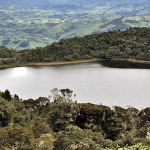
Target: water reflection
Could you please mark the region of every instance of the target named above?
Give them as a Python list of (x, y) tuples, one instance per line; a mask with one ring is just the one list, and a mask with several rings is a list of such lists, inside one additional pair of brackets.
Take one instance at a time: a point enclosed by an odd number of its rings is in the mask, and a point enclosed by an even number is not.
[(16, 67), (18, 68), (13, 68), (12, 71), (11, 75), (13, 78), (24, 77), (22, 76), (27, 76), (28, 72), (27, 67)]
[(123, 107), (130, 105), (135, 107), (139, 109), (143, 108), (150, 107), (150, 74), (150, 69), (134, 69), (132, 64), (128, 66), (126, 62), (124, 63), (112, 61), (103, 61), (101, 62), (95, 62), (78, 64), (70, 65), (50, 66), (36, 67), (22, 67), (6, 69), (0, 70), (0, 90), (3, 91), (6, 89), (10, 90), (12, 94), (16, 94), (20, 96), (20, 98), (26, 99), (31, 98), (37, 99), (40, 95), (46, 97), (50, 94), (50, 90), (56, 87), (56, 88), (60, 89), (64, 88), (68, 88), (74, 91), (77, 96), (76, 98), (78, 102), (83, 103), (89, 102), (93, 103), (98, 104), (102, 103), (103, 105), (112, 106), (117, 105)]
[(110, 60), (104, 60), (100, 62), (102, 65), (107, 67), (114, 68), (131, 68), (138, 69), (136, 68), (143, 69), (150, 69), (150, 64), (139, 63), (124, 61)]

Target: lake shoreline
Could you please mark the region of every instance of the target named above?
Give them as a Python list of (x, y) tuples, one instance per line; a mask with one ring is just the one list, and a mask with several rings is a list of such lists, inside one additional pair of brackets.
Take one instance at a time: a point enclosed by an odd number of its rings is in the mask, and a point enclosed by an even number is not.
[[(0, 66), (0, 69), (12, 68), (16, 67), (20, 67), (33, 66), (49, 66), (64, 65), (76, 64), (83, 63), (93, 62), (107, 60), (109, 59), (91, 59), (89, 60), (80, 60), (76, 61), (60, 62), (51, 62), (47, 63), (49, 62), (44, 63), (46, 62), (41, 63), (43, 62), (39, 63), (32, 63), (20, 64), (16, 64), (8, 65)], [(110, 59), (110, 61), (125, 61), (133, 63), (146, 64), (150, 64), (150, 61), (137, 60), (133, 59)]]
[(61, 65), (67, 65), (72, 64), (85, 63), (99, 61), (99, 59), (93, 59), (89, 60), (83, 60), (75, 61), (61, 62), (57, 62), (43, 63), (29, 63), (25, 65), (27, 66), (48, 66)]
[(43, 63), (45, 62), (41, 63), (43, 62), (39, 63), (34, 63), (20, 64), (16, 64), (8, 65), (0, 66), (0, 69), (12, 68), (17, 67), (25, 67), (29, 66), (27, 67), (34, 66), (50, 66), (63, 65), (76, 64), (81, 63), (85, 63), (92, 62), (101, 61), (98, 59), (92, 59), (88, 60), (83, 60), (75, 61), (61, 62), (51, 62), (47, 63), (49, 62)]

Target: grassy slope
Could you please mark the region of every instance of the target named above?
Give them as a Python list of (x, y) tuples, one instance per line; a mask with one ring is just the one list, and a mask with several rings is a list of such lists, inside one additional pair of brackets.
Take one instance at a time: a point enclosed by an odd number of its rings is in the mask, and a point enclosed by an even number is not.
[[(16, 24), (12, 25), (13, 24), (7, 24), (8, 20), (1, 22), (0, 23), (1, 28), (0, 29), (1, 30), (0, 37), (0, 45), (6, 46), (6, 47), (15, 49), (19, 50), (24, 49), (30, 49), (38, 47), (43, 47), (63, 38), (70, 38), (75, 36), (79, 36), (81, 37), (85, 35), (96, 33), (103, 32), (111, 30), (116, 30), (120, 29), (122, 30), (126, 29), (130, 27), (150, 27), (150, 22), (149, 24), (150, 17), (148, 16), (143, 16), (145, 17), (140, 16), (136, 16), (136, 17), (113, 18), (95, 19), (87, 20), (76, 22), (68, 22), (53, 24), (55, 23), (43, 23), (42, 25), (42, 18), (40, 24), (25, 24), (27, 25), (21, 24), (20, 25)], [(23, 42), (27, 42), (24, 45)]]
[[(1, 45), (18, 50), (26, 49), (30, 49), (38, 47), (42, 47), (50, 44), (63, 38), (70, 38), (76, 36), (82, 36), (95, 33), (103, 32), (111, 30), (116, 30), (120, 29), (122, 30), (126, 29), (130, 27), (150, 27), (149, 19), (150, 21), (149, 12), (150, 4), (136, 5), (129, 4), (117, 5), (119, 6), (109, 4), (105, 6), (101, 6), (97, 5), (89, 9), (85, 8), (81, 8), (73, 9), (74, 7), (70, 9), (68, 5), (66, 8), (60, 7), (59, 9), (50, 7), (48, 9), (16, 4), (9, 4), (8, 6), (3, 3), (3, 5), (0, 5), (0, 45)], [(143, 16), (137, 16), (141, 14)], [(127, 17), (131, 15), (133, 17)]]

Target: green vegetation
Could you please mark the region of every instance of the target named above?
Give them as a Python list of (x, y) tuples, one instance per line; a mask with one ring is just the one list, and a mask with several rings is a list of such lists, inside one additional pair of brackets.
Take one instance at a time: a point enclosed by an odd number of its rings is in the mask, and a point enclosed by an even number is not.
[(150, 3), (135, 4), (137, 5), (131, 4), (125, 4), (109, 3), (102, 5), (96, 5), (90, 8), (73, 5), (51, 6), (44, 6), (38, 7), (13, 3), (0, 3), (0, 45), (17, 50), (32, 49), (38, 47), (43, 47), (61, 39), (71, 38), (75, 36), (80, 36), (80, 37), (91, 34), (105, 32), (111, 30), (124, 30), (131, 27), (150, 27), (150, 23), (149, 22), (150, 18), (149, 13)]
[(60, 62), (84, 60), (95, 59), (110, 59), (108, 60), (125, 59), (123, 60), (130, 59), (148, 61), (150, 61), (150, 29), (148, 28), (130, 28), (125, 31), (116, 30), (102, 33), (100, 34), (89, 35), (82, 37), (76, 37), (58, 41), (57, 43), (52, 43), (51, 45), (44, 47), (37, 47), (36, 49), (17, 51), (11, 50), (2, 46), (1, 45), (0, 50), (2, 53), (0, 57), (0, 63), (1, 67), (5, 67), (6, 65), (15, 66), (21, 66), (25, 65), (29, 63)]
[(17, 96), (12, 96), (8, 89), (4, 92), (0, 92), (0, 149), (3, 150), (10, 149), (31, 150), (35, 149), (36, 150), (83, 150), (103, 150), (107, 149), (111, 150), (115, 149), (122, 150), (129, 150), (127, 149), (136, 150), (145, 150), (150, 149), (150, 107), (146, 108), (140, 111), (134, 107), (130, 107), (126, 109), (118, 106), (114, 106), (113, 109), (103, 105), (98, 105), (87, 103), (82, 104), (75, 102), (75, 98), (73, 98), (73, 91), (67, 89), (63, 89), (59, 90), (56, 88), (54, 88), (48, 98), (44, 97), (40, 97), (36, 100), (30, 99), (26, 100), (22, 100)]
[[(0, 41), (1, 45), (6, 46), (6, 47), (16, 49), (14, 50), (30, 49), (38, 47), (42, 47), (50, 44), (61, 39), (71, 38), (75, 36), (80, 36), (80, 37), (91, 34), (105, 32), (111, 30), (117, 30), (119, 29), (124, 30), (130, 27), (150, 27), (149, 21), (150, 17), (142, 17), (138, 16), (136, 17), (130, 17), (128, 20), (128, 17), (119, 18), (112, 18), (94, 19), (78, 21), (69, 22), (49, 23), (42, 23), (43, 18), (39, 23), (31, 24), (30, 23), (26, 24), (13, 23), (14, 24), (12, 27), (12, 23), (8, 23), (7, 24), (8, 20), (1, 21), (1, 36)], [(137, 19), (139, 21), (133, 21)]]

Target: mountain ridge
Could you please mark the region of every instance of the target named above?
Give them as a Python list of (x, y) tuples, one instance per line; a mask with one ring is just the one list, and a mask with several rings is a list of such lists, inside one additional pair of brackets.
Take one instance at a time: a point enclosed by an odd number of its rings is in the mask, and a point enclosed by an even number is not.
[(47, 0), (35, 0), (37, 1), (31, 0), (33, 1), (27, 0), (21, 0), (23, 1), (17, 0), (3, 0), (0, 2), (10, 2), (24, 4), (39, 6), (42, 5), (69, 5), (67, 4), (71, 5), (70, 4), (72, 5), (73, 4), (81, 6), (92, 6), (96, 4), (104, 4), (109, 3), (113, 4), (113, 3), (117, 4), (130, 3), (134, 4), (139, 3), (149, 2), (146, 0), (137, 0), (135, 1), (136, 0), (129, 1), (131, 0), (122, 0), (124, 1), (116, 0), (100, 0), (102, 1), (96, 0), (92, 0), (94, 1), (88, 0), (76, 0), (72, 1), (68, 0), (57, 0), (53, 1)]

